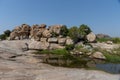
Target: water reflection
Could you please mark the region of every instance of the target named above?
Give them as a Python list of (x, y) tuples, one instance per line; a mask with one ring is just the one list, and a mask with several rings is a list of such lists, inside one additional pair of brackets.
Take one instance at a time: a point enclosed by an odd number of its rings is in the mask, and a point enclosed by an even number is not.
[(107, 72), (116, 74), (120, 74), (120, 64), (114, 64), (111, 63), (107, 64), (97, 64), (96, 67), (98, 69), (103, 70)]

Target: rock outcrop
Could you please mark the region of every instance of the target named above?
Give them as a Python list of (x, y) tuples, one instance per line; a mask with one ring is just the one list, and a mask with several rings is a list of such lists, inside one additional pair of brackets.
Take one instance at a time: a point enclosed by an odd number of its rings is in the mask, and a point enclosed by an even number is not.
[(58, 40), (58, 44), (62, 45), (63, 47), (65, 44), (67, 39), (65, 38), (59, 38)]
[(42, 50), (49, 49), (49, 43), (48, 42), (44, 42), (32, 41), (31, 43), (30, 41), (29, 48), (30, 49), (35, 49)]
[(48, 38), (48, 42), (51, 43), (58, 43), (58, 38)]
[(66, 45), (74, 44), (74, 41), (69, 37), (67, 37), (66, 40)]
[(109, 39), (112, 38), (108, 35), (104, 34), (96, 34), (96, 37), (99, 38), (105, 38)]

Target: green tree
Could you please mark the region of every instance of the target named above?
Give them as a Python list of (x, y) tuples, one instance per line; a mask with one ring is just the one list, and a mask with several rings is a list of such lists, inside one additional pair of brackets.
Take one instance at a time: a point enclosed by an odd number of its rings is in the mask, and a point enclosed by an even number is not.
[(5, 34), (1, 34), (0, 37), (1, 40), (5, 40), (6, 39), (6, 35)]
[(80, 31), (78, 31), (81, 37), (81, 38), (85, 38), (87, 34), (88, 35), (91, 31), (92, 32), (90, 28), (91, 27), (86, 26), (88, 25), (83, 24), (81, 26), (80, 24), (79, 30)]
[(11, 31), (10, 30), (6, 30), (5, 32), (4, 30), (4, 34), (8, 37), (10, 36)]
[(68, 34), (68, 36), (72, 39), (73, 39), (74, 42), (78, 42), (80, 36), (78, 31), (79, 31), (78, 27), (76, 26), (74, 26), (70, 28)]
[(68, 35), (68, 30), (66, 25), (63, 25), (61, 29), (61, 36), (62, 34), (64, 38), (65, 37)]

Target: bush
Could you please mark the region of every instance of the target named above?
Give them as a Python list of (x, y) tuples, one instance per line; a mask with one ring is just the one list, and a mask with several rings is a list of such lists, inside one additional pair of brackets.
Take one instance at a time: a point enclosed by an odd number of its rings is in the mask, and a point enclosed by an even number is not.
[(57, 37), (58, 35), (58, 34), (54, 32), (50, 33), (52, 34), (52, 37)]
[(91, 30), (87, 25), (83, 24), (81, 26), (80, 24), (79, 31), (80, 37), (84, 39), (86, 36), (88, 34), (93, 31), (91, 31)]
[(57, 49), (53, 50), (44, 50), (36, 52), (34, 53), (37, 54), (50, 54), (61, 55), (68, 54), (68, 51), (65, 49)]
[(116, 63), (120, 63), (120, 56), (118, 55), (106, 53), (103, 55), (107, 58), (106, 59), (107, 62)]
[(68, 34), (68, 35), (72, 40), (73, 38), (73, 40), (75, 43), (79, 41), (80, 36), (78, 30), (79, 29), (75, 26), (74, 26), (70, 28)]
[(61, 36), (62, 34), (64, 38), (65, 37), (68, 35), (68, 30), (66, 25), (63, 25), (61, 29), (61, 33), (62, 31)]
[(112, 38), (113, 43), (120, 43), (120, 38), (116, 37), (117, 38)]
[(97, 38), (96, 41), (101, 42), (106, 42), (112, 40), (108, 38)]
[(71, 45), (67, 45), (66, 44), (65, 49), (69, 51), (69, 50), (73, 50), (74, 48), (74, 44), (69, 44)]
[(11, 31), (10, 30), (6, 30), (5, 32), (4, 30), (4, 34), (8, 37), (10, 36)]
[(76, 50), (79, 50), (84, 47), (82, 45), (78, 45), (76, 46), (75, 47)]
[(1, 34), (0, 37), (1, 40), (5, 40), (6, 39), (6, 35), (5, 34)]

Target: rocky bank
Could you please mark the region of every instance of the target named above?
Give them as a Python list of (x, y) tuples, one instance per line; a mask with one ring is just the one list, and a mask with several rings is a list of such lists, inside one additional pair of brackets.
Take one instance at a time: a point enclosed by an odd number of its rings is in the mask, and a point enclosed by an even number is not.
[(47, 64), (41, 63), (41, 59), (35, 58), (34, 56), (36, 55), (32, 54), (31, 55), (32, 51), (26, 51), (27, 46), (24, 44), (31, 42), (28, 40), (15, 40), (13, 41), (0, 41), (0, 80), (68, 80), (66, 79), (71, 80), (120, 80), (120, 75), (118, 74), (116, 75), (107, 73), (102, 71), (90, 70), (80, 69), (72, 68), (54, 67)]

